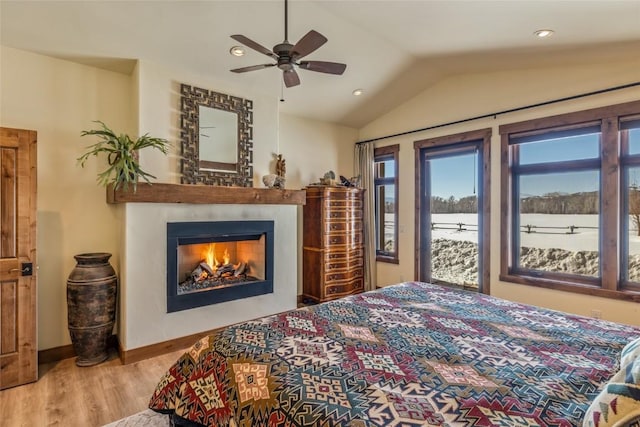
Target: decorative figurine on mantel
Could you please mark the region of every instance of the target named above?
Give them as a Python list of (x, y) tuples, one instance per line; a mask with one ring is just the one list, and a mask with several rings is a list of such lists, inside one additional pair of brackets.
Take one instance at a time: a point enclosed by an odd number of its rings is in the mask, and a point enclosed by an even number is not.
[(282, 156), (282, 154), (278, 154), (276, 157), (276, 174), (270, 174), (266, 175), (262, 178), (264, 185), (268, 188), (284, 189), (285, 185), (286, 163), (285, 159)]
[(276, 175), (282, 178), (284, 182), (286, 171), (286, 160), (282, 157), (282, 153), (277, 155), (276, 168)]

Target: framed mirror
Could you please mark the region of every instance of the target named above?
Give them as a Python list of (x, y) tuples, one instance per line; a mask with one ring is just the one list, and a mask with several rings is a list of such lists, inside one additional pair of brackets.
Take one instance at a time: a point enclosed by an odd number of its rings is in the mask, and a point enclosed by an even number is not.
[(202, 184), (224, 186), (236, 186), (249, 187), (253, 185), (252, 125), (253, 119), (253, 101), (183, 84), (181, 88), (181, 143), (182, 153), (181, 168), (183, 184)]

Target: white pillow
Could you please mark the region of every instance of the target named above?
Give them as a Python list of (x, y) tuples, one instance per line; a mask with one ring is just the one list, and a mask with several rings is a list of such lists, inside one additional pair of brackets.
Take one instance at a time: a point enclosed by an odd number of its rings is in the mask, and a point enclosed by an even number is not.
[(636, 357), (634, 361), (628, 364), (614, 375), (608, 382), (604, 384), (603, 388), (599, 395), (594, 399), (587, 411), (583, 423), (583, 427), (631, 427), (640, 426), (640, 358)]
[(621, 352), (621, 356), (620, 367), (622, 368), (631, 363), (640, 357), (640, 336), (630, 342), (625, 346)]

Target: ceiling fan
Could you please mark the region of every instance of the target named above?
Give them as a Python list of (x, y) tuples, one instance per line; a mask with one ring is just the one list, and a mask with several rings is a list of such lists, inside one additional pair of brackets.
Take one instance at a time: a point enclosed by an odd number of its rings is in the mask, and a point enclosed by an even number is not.
[(243, 35), (232, 35), (231, 38), (255, 50), (268, 56), (277, 61), (276, 63), (262, 64), (229, 70), (236, 73), (241, 73), (268, 68), (276, 66), (283, 71), (283, 79), (286, 87), (292, 87), (300, 84), (300, 79), (295, 69), (296, 66), (302, 69), (331, 74), (342, 75), (346, 68), (346, 64), (322, 61), (301, 61), (299, 60), (313, 52), (327, 42), (327, 38), (314, 30), (310, 31), (304, 36), (293, 46), (288, 40), (288, 1), (285, 0), (285, 6), (284, 15), (285, 19), (284, 38), (283, 42), (274, 46), (272, 51)]

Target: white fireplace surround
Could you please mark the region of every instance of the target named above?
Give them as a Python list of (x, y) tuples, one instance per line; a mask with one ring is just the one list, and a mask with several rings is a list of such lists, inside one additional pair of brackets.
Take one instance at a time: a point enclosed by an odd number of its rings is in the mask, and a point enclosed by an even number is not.
[[(297, 204), (193, 204), (179, 203), (127, 203), (117, 202), (118, 213), (121, 217), (121, 245), (119, 301), (118, 334), (123, 351), (160, 343), (240, 322), (296, 308), (297, 298)], [(274, 293), (170, 313), (166, 312), (166, 223), (171, 222), (196, 221), (235, 221), (240, 220), (274, 220)]]

